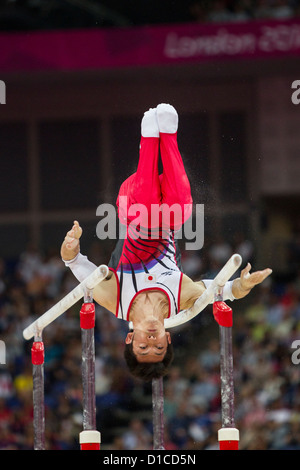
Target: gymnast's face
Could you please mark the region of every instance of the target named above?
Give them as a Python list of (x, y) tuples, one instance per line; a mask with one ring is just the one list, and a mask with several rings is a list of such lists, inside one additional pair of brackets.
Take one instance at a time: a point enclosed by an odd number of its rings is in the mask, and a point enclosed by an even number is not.
[(171, 337), (169, 332), (165, 332), (164, 328), (160, 328), (156, 329), (152, 328), (147, 330), (135, 329), (133, 333), (128, 333), (126, 340), (126, 344), (132, 343), (133, 352), (135, 355), (138, 362), (150, 362), (148, 363), (161, 362), (166, 354), (168, 344), (172, 343), (171, 342)]
[(132, 344), (133, 352), (138, 362), (162, 362), (166, 353), (168, 344), (171, 343), (170, 333), (165, 331), (164, 323), (164, 319), (168, 312), (168, 301), (167, 304), (167, 309), (162, 309), (161, 305), (165, 295), (160, 292), (152, 291), (146, 291), (138, 294), (130, 311), (130, 319), (133, 324), (133, 333), (128, 333), (126, 340), (126, 344)]

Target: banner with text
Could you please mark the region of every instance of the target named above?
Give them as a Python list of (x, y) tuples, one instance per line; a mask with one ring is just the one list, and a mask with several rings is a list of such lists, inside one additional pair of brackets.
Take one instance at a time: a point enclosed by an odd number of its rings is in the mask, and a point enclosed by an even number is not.
[(208, 24), (200, 24), (196, 23), (160, 26), (147, 26), (124, 29), (111, 28), (105, 29), (50, 31), (40, 31), (21, 33), (0, 33), (0, 72), (39, 70), (68, 70), (101, 69), (193, 63), (231, 59), (269, 58), (300, 55), (300, 18), (287, 21), (258, 21), (238, 23)]

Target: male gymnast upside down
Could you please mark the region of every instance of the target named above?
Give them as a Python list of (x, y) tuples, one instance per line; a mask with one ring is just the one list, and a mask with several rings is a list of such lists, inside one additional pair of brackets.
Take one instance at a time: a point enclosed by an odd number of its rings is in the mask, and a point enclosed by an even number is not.
[[(190, 186), (177, 144), (178, 115), (172, 105), (160, 104), (155, 108), (151, 108), (144, 114), (141, 125), (141, 135), (139, 159), (137, 171), (122, 183), (117, 200), (120, 222), (126, 225), (127, 231), (123, 245), (118, 244), (109, 264), (110, 272), (107, 279), (93, 289), (94, 300), (119, 318), (132, 322), (133, 330), (127, 334), (125, 342), (125, 358), (132, 374), (146, 380), (159, 377), (166, 374), (173, 357), (170, 333), (165, 331), (164, 319), (176, 315), (182, 310), (190, 308), (205, 290), (210, 281), (206, 280), (195, 282), (182, 273), (177, 263), (174, 233), (190, 217), (192, 210), (192, 200)], [(79, 240), (83, 231), (76, 220), (73, 227), (66, 235), (61, 247), (61, 255), (63, 260), (80, 282), (97, 267), (80, 253)], [(249, 262), (238, 278), (225, 284), (224, 301), (244, 298), (254, 286), (264, 281), (272, 273), (270, 269), (250, 273), (251, 266)], [(154, 220), (150, 217), (152, 207), (169, 207), (174, 205), (179, 209), (166, 223), (163, 209)], [(130, 209), (135, 203), (147, 208), (147, 217), (140, 219), (138, 228), (134, 223), (136, 213), (132, 215)], [(163, 167), (162, 176), (158, 171), (159, 149)], [(120, 203), (121, 197), (126, 197), (129, 202), (126, 210)]]

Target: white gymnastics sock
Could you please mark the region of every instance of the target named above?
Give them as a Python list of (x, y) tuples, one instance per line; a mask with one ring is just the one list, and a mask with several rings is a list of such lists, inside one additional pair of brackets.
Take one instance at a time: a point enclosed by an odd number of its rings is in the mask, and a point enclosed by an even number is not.
[(141, 123), (141, 135), (144, 137), (159, 137), (159, 131), (156, 112), (156, 108), (150, 108), (149, 110), (145, 112)]
[(80, 254), (82, 253), (77, 253), (79, 254), (73, 259), (69, 261), (62, 260), (65, 264), (65, 266), (70, 268), (72, 272), (78, 281), (81, 282), (93, 272), (97, 267), (95, 264), (88, 260), (87, 256)]
[(166, 133), (173, 134), (177, 132), (178, 126), (178, 116), (177, 112), (173, 106), (168, 104), (162, 103), (157, 106), (157, 118), (158, 122), (159, 130), (162, 133)]

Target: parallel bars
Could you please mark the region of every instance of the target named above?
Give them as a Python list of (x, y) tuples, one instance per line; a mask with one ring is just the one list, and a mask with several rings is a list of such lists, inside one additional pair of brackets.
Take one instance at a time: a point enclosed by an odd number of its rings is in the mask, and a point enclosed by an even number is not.
[(45, 425), (44, 402), (44, 347), (42, 339), (42, 333), (45, 327), (51, 323), (83, 297), (84, 301), (80, 313), (80, 323), (82, 334), (82, 368), (83, 390), (83, 430), (80, 434), (80, 447), (84, 450), (94, 450), (100, 448), (100, 434), (96, 429), (95, 384), (95, 355), (94, 340), (95, 306), (92, 300), (92, 291), (95, 286), (106, 278), (109, 271), (107, 266), (102, 265), (97, 268), (82, 282), (56, 304), (30, 325), (23, 332), (24, 339), (28, 340), (34, 337), (34, 342), (31, 351), (33, 370), (34, 443), (34, 450), (45, 450)]
[[(81, 448), (90, 449), (98, 448), (99, 434), (95, 429), (96, 425), (95, 419), (94, 366), (94, 307), (91, 294), (92, 289), (108, 275), (108, 266), (101, 265), (81, 283), (66, 296), (23, 331), (24, 338), (28, 340), (35, 337), (32, 349), (33, 377), (34, 381), (34, 409), (35, 449), (40, 450), (44, 448), (44, 428), (45, 424), (43, 403), (44, 397), (44, 373), (43, 369), (44, 357), (44, 350), (41, 338), (43, 329), (76, 303), (80, 298), (84, 297), (84, 303), (81, 310), (81, 328), (82, 332), (84, 405), (83, 422), (84, 431), (80, 433)], [(242, 259), (240, 255), (234, 254), (223, 267), (210, 285), (201, 296), (197, 299), (192, 307), (181, 312), (176, 317), (165, 320), (165, 328), (172, 328), (190, 320), (200, 313), (208, 304), (213, 303), (213, 310), (216, 321), (219, 322), (221, 358), (220, 364), (221, 370), (222, 428), (218, 434), (221, 450), (238, 449), (239, 432), (234, 426), (232, 344), (232, 323), (228, 322), (228, 316), (232, 319), (232, 310), (223, 301), (223, 287), (241, 265)], [(154, 450), (164, 449), (163, 434), (164, 430), (163, 407), (163, 382), (161, 378), (152, 380), (153, 429), (154, 437)]]

